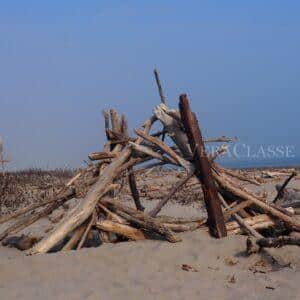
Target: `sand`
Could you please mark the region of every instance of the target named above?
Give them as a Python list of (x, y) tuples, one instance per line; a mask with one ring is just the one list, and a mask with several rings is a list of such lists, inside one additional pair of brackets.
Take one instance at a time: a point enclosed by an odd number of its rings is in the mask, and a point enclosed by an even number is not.
[[(260, 254), (256, 254), (249, 257), (245, 256), (246, 236), (231, 236), (221, 240), (213, 239), (203, 229), (192, 232), (182, 234), (183, 242), (173, 244), (163, 241), (153, 241), (127, 242), (116, 244), (104, 244), (98, 248), (83, 249), (78, 251), (31, 256), (27, 256), (22, 252), (15, 249), (0, 247), (0, 299), (180, 299), (299, 299), (300, 291), (300, 264), (299, 247), (293, 246), (286, 246), (280, 249), (274, 249), (274, 254), (289, 266), (282, 269), (268, 263), (266, 258)], [(176, 216), (199, 216), (200, 205), (196, 203), (190, 206), (182, 206), (178, 204), (170, 203), (161, 213)], [(266, 189), (275, 195), (274, 184), (271, 180), (260, 189)], [(198, 272), (182, 270), (183, 263), (188, 265)], [(154, 205), (156, 201), (149, 201), (144, 204), (149, 207)], [(300, 179), (292, 184), (296, 187), (300, 187)], [(42, 219), (43, 229), (46, 222)]]
[[(171, 299), (299, 299), (300, 289), (299, 284), (300, 280), (299, 263), (296, 259), (294, 268), (285, 268), (278, 271), (268, 272), (269, 267), (265, 267), (261, 270), (268, 273), (255, 273), (248, 269), (260, 263), (262, 258), (258, 254), (249, 258), (244, 256), (245, 244), (245, 237), (239, 236), (234, 236), (221, 240), (212, 239), (205, 233), (194, 232), (183, 235), (183, 242), (175, 244), (157, 241), (131, 242), (114, 245), (108, 244), (92, 249), (26, 257), (22, 253), (12, 249), (0, 249), (0, 299)], [(181, 264), (187, 264), (195, 268), (199, 272), (188, 272), (181, 269)], [(230, 266), (230, 262), (237, 264)]]

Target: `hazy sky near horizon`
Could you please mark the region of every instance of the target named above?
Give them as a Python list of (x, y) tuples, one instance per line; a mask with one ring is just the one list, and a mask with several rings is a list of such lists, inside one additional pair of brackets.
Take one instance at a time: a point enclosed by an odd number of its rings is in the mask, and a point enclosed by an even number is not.
[(78, 167), (91, 151), (101, 150), (104, 139), (101, 109), (114, 107), (127, 115), (131, 127), (135, 127), (148, 117), (154, 105), (160, 103), (152, 71), (157, 65), (169, 105), (176, 107), (178, 103), (178, 95), (183, 92), (188, 93), (193, 108), (196, 112), (205, 136), (238, 136), (241, 142), (251, 145), (269, 144), (294, 146), (296, 156), (300, 154), (299, 125), (300, 103), (300, 59), (300, 1), (295, 1), (142, 1), (0, 1), (0, 134), (5, 142), (6, 157), (12, 160), (9, 168), (16, 169), (31, 167)]

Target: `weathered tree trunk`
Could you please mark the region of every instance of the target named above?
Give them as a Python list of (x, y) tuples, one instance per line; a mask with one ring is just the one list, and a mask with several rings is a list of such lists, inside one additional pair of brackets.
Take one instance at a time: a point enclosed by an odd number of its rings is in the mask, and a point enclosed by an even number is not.
[(64, 219), (56, 229), (55, 231), (46, 236), (43, 240), (36, 244), (34, 248), (28, 254), (46, 253), (55, 245), (60, 241), (69, 233), (77, 227), (81, 225), (92, 213), (100, 197), (102, 197), (106, 191), (108, 186), (110, 185), (115, 177), (118, 176), (121, 165), (128, 159), (131, 153), (130, 148), (125, 148), (120, 154), (120, 156), (114, 160), (111, 164), (106, 167), (103, 172), (98, 181), (91, 189), (88, 193), (85, 199), (79, 203), (77, 207), (76, 206), (71, 215)]
[(182, 120), (189, 142), (191, 149), (194, 154), (194, 163), (196, 167), (195, 173), (201, 183), (208, 215), (208, 224), (211, 234), (216, 237), (219, 238), (226, 236), (226, 228), (222, 212), (221, 204), (218, 195), (218, 191), (212, 176), (211, 167), (207, 157), (200, 129), (195, 115), (191, 110), (186, 95), (181, 95), (179, 106)]

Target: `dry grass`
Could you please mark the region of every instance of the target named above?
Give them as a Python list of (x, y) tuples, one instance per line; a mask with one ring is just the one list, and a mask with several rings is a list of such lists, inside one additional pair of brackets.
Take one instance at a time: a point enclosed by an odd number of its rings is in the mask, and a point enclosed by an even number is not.
[(48, 197), (51, 197), (67, 180), (73, 176), (74, 172), (73, 170), (59, 169), (48, 171), (40, 169), (29, 169), (15, 172), (7, 172), (4, 177), (1, 173), (0, 176), (0, 213), (6, 213), (35, 202), (39, 202)]

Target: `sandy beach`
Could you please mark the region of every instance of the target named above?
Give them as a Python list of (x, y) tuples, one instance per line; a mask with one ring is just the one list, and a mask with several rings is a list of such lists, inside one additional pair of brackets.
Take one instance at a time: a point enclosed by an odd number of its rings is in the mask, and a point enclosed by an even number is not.
[[(181, 234), (183, 242), (172, 244), (165, 241), (156, 241), (150, 240), (135, 242), (126, 242), (115, 244), (104, 244), (97, 248), (86, 248), (76, 251), (63, 252), (31, 256), (26, 256), (24, 252), (10, 248), (0, 247), (0, 294), (2, 299), (146, 299), (284, 299), (298, 299), (300, 292), (299, 282), (300, 278), (299, 246), (287, 246), (277, 249), (272, 249), (275, 256), (288, 266), (280, 269), (276, 264), (272, 264), (267, 256), (260, 254), (256, 254), (249, 257), (245, 253), (247, 236), (234, 235), (221, 239), (215, 239), (209, 236), (205, 230), (197, 230), (193, 232)], [(191, 217), (203, 215), (203, 204), (195, 202), (190, 205), (184, 205), (171, 202), (163, 209), (162, 214), (172, 216)], [(270, 198), (275, 195), (274, 185), (278, 180), (268, 179), (265, 184), (256, 189), (256, 192), (267, 190)], [(45, 217), (32, 227), (27, 228), (24, 232), (38, 232), (47, 228), (49, 221)], [(143, 204), (148, 208), (152, 207), (157, 200), (144, 200)], [(300, 180), (293, 180), (291, 187), (300, 188)], [(168, 184), (177, 179), (169, 175)], [(187, 271), (181, 265), (186, 265), (192, 269)]]

